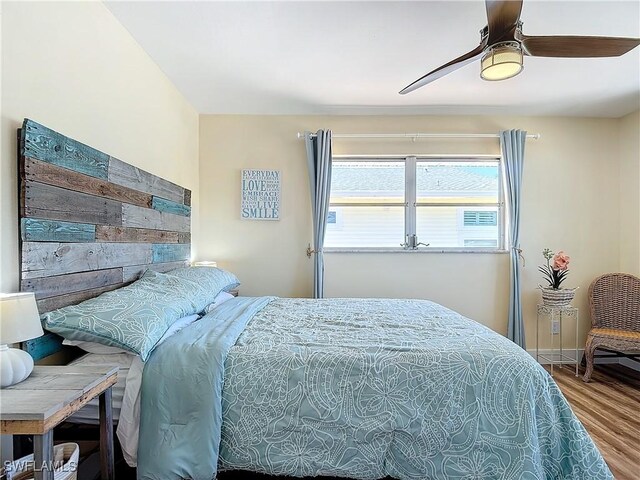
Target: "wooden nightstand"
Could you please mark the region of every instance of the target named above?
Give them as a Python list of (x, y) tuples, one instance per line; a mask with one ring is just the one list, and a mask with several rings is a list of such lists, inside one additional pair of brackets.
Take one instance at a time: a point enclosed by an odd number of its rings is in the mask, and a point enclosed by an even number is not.
[(99, 395), (101, 476), (101, 480), (113, 480), (114, 476), (112, 397), (111, 387), (117, 382), (118, 367), (96, 366), (36, 366), (31, 376), (21, 383), (0, 390), (0, 433), (18, 435), (34, 435), (34, 448), (35, 480), (54, 480), (53, 470), (47, 469), (39, 470), (40, 466), (53, 461), (53, 428), (80, 409), (91, 400)]

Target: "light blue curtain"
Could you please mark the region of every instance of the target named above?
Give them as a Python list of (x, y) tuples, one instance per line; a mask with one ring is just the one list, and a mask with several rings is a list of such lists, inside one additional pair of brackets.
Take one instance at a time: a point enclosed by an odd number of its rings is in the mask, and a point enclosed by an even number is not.
[(307, 153), (313, 221), (313, 248), (315, 252), (314, 259), (314, 287), (313, 292), (314, 298), (324, 298), (324, 271), (323, 250), (329, 206), (332, 165), (332, 135), (331, 130), (320, 130), (314, 135), (305, 131), (305, 141)]
[(519, 239), (520, 221), (521, 192), (526, 135), (526, 131), (518, 130), (500, 131), (500, 141), (505, 174), (505, 195), (507, 202), (507, 212), (509, 220), (511, 248), (510, 253), (511, 259), (510, 292), (508, 327), (507, 337), (515, 343), (524, 349), (526, 345), (521, 301), (520, 282), (520, 264), (521, 252)]

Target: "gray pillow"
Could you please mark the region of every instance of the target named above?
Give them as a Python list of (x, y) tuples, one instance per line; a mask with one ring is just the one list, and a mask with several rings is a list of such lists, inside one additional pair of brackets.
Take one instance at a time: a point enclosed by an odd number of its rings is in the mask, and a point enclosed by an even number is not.
[[(165, 273), (167, 275), (194, 282), (201, 287), (201, 296), (206, 302), (203, 309), (208, 305), (214, 302), (218, 294), (222, 291), (228, 291), (240, 285), (240, 283), (236, 276), (229, 272), (215, 267), (196, 266), (175, 269)], [(224, 285), (220, 291), (219, 289), (220, 285)]]

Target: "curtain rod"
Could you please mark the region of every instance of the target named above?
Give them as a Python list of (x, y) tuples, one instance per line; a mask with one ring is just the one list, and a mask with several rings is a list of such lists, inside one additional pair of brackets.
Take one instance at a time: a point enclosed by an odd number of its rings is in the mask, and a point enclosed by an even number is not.
[[(363, 133), (361, 134), (332, 134), (333, 138), (355, 139), (360, 138), (409, 138), (413, 139), (426, 138), (499, 138), (499, 134), (473, 134), (451, 133), (396, 133), (392, 134), (370, 133)], [(533, 139), (535, 140), (540, 139), (541, 135), (537, 133), (535, 134), (527, 134), (527, 138)], [(303, 139), (305, 134), (298, 131), (297, 136), (298, 139)], [(316, 134), (311, 134), (312, 138), (316, 136)]]

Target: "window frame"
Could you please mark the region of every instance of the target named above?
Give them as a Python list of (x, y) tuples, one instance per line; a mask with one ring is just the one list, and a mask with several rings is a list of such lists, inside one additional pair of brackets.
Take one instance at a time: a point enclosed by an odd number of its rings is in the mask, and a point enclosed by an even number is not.
[[(334, 155), (332, 161), (336, 163), (361, 162), (403, 162), (405, 167), (405, 192), (404, 203), (379, 202), (369, 203), (330, 203), (328, 207), (347, 207), (367, 206), (390, 207), (405, 207), (405, 242), (408, 235), (416, 234), (417, 208), (424, 206), (439, 207), (443, 206), (468, 208), (481, 207), (497, 207), (498, 247), (428, 247), (420, 246), (416, 249), (407, 249), (399, 244), (398, 247), (326, 247), (322, 250), (329, 253), (476, 253), (506, 253), (508, 242), (507, 231), (506, 206), (504, 192), (504, 165), (501, 155), (423, 155)], [(447, 203), (417, 202), (416, 164), (421, 161), (425, 162), (452, 163), (468, 162), (473, 163), (498, 163), (498, 201), (494, 203)]]

